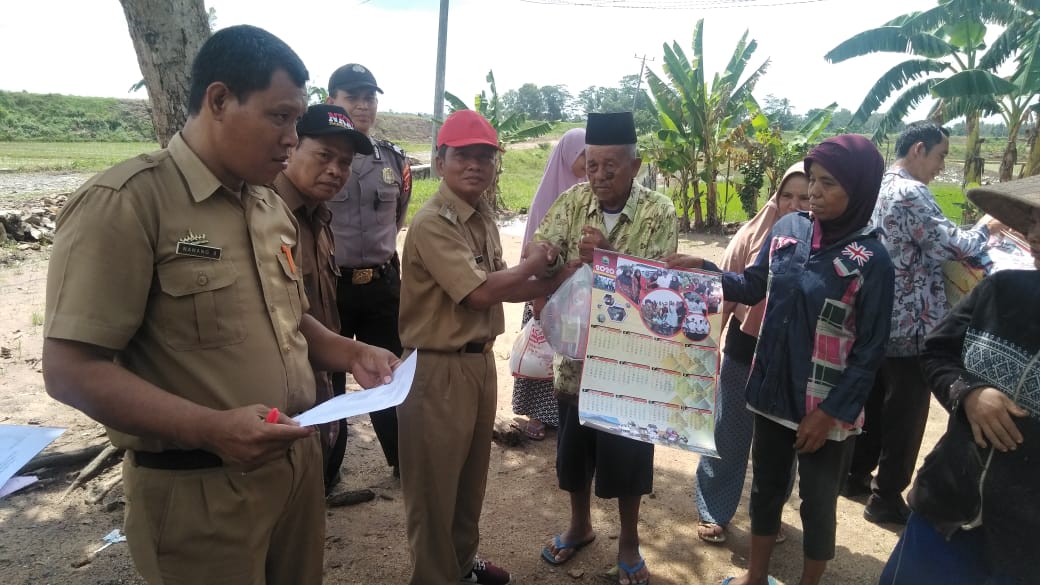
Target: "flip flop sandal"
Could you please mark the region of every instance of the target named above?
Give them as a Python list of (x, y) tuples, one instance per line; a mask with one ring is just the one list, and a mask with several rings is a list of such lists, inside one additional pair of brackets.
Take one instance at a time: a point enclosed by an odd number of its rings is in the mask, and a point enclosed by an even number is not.
[[(780, 585), (778, 581), (772, 576), (768, 576), (767, 581), (768, 585)], [(721, 585), (729, 585), (736, 577), (728, 577), (722, 581)]]
[[(725, 527), (717, 523), (709, 522), (700, 522), (697, 533), (699, 538), (704, 541), (715, 544), (720, 544), (726, 542), (727, 538), (725, 532)], [(702, 532), (700, 528), (708, 528), (713, 531), (710, 533)], [(718, 531), (714, 532), (717, 527)]]
[(546, 427), (544, 423), (537, 425), (532, 425), (529, 420), (523, 427), (523, 431), (528, 438), (535, 441), (540, 441), (545, 439), (546, 433)]
[(629, 578), (630, 585), (649, 585), (650, 581), (649, 577), (640, 581), (635, 581), (633, 575), (646, 567), (645, 559), (640, 555), (639, 561), (631, 566), (618, 559), (617, 564), (619, 570), (618, 575), (619, 579), (618, 582), (620, 585), (620, 578), (623, 574)]
[(556, 534), (554, 538), (553, 546), (556, 550), (558, 554), (568, 549), (572, 549), (571, 553), (562, 559), (557, 560), (548, 546), (544, 547), (541, 556), (546, 562), (557, 566), (562, 565), (573, 559), (580, 550), (594, 541), (596, 537), (595, 535), (588, 539), (581, 542), (564, 544), (561, 539), (562, 534)]

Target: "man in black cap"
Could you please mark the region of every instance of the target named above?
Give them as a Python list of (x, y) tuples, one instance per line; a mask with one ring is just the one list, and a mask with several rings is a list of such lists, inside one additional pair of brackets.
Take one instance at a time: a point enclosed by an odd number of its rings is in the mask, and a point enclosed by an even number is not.
[[(342, 334), (386, 349), (398, 355), (402, 352), (398, 329), (398, 318), (400, 299), (400, 264), (396, 249), (397, 234), (404, 225), (412, 187), (409, 163), (404, 151), (389, 141), (370, 139), (373, 147), (370, 152), (355, 156), (350, 177), (345, 187), (329, 201), (332, 217), (332, 229), (336, 246), (336, 260), (340, 270), (337, 298)], [(356, 62), (339, 67), (330, 77), (327, 103), (339, 106), (346, 110), (358, 131), (369, 137), (376, 120), (378, 105), (377, 93), (383, 93), (370, 70)], [(399, 475), (397, 414), (394, 407), (369, 414), (387, 461), (395, 475)], [(344, 393), (345, 374), (335, 373), (333, 379), (336, 395)], [(341, 462), (346, 435), (333, 454)]]
[[(340, 331), (340, 321), (336, 304), (336, 291), (339, 272), (334, 261), (334, 241), (330, 225), (331, 213), (325, 203), (341, 191), (351, 174), (351, 164), (356, 154), (371, 155), (374, 149), (367, 137), (356, 129), (346, 111), (341, 106), (311, 105), (295, 127), (300, 140), (290, 154), (286, 169), (275, 178), (272, 186), (284, 200), (299, 224), (296, 261), (302, 277), (310, 314), (332, 331)], [(345, 439), (347, 429), (345, 419), (319, 426), (323, 457), (326, 494), (330, 491), (338, 477), (342, 454), (337, 459), (332, 457), (334, 447), (341, 438)], [(315, 371), (316, 403), (324, 402), (334, 396), (329, 372)]]
[[(590, 264), (595, 248), (611, 250), (630, 255), (659, 260), (677, 252), (678, 223), (674, 207), (668, 196), (647, 189), (634, 180), (642, 163), (638, 154), (632, 112), (604, 114), (590, 113), (587, 121), (585, 154), (588, 182), (579, 184), (564, 192), (549, 210), (535, 235), (535, 241), (546, 241), (561, 249), (556, 266), (574, 257)], [(653, 445), (581, 426), (578, 415), (578, 392), (583, 362), (563, 357), (556, 368), (554, 386), (559, 402), (560, 419), (556, 468), (560, 489), (569, 492), (571, 508), (570, 523), (567, 529), (553, 538), (542, 551), (542, 558), (553, 565), (565, 564), (578, 550), (595, 540), (590, 511), (593, 473), (596, 481), (595, 492), (599, 498), (618, 498), (621, 528), (618, 543), (619, 584), (647, 584), (650, 575), (639, 552), (638, 519), (641, 496), (652, 491)], [(540, 309), (536, 300), (536, 316)]]

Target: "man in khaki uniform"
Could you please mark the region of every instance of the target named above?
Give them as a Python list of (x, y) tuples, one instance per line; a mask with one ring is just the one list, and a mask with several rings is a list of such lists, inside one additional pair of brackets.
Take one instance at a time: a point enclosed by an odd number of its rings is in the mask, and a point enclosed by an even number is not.
[(299, 266), (295, 262), (297, 227), (280, 197), (262, 185), (274, 180), (297, 141), (294, 122), (306, 109), (304, 86), (309, 74), (297, 55), (279, 39), (256, 27), (238, 26), (217, 31), (201, 48), (193, 66), (187, 123), (166, 149), (124, 162), (90, 180), (71, 198), (60, 216), (48, 277), (43, 369), (48, 393), (106, 425), (113, 444), (128, 449), (123, 471), (127, 503), (125, 530), (136, 567), (150, 584), (276, 585), (319, 584), (322, 576), (324, 527), (320, 448), (313, 429), (299, 427), (288, 417), (312, 406), (315, 400), (313, 365), (326, 370), (349, 369), (364, 386), (386, 381), (397, 359), (387, 352), (337, 336), (308, 315)]
[[(299, 226), (297, 262), (302, 274), (304, 290), (310, 306), (308, 313), (332, 331), (340, 331), (340, 318), (336, 300), (338, 271), (334, 254), (334, 239), (330, 224), (332, 214), (326, 204), (345, 185), (351, 174), (351, 166), (355, 153), (372, 154), (372, 144), (364, 134), (356, 130), (350, 117), (342, 107), (322, 104), (310, 106), (296, 126), (299, 142), (291, 152), (287, 168), (275, 178), (273, 186), (292, 212)], [(347, 427), (345, 419), (319, 425), (324, 465), (325, 491), (329, 493), (338, 480), (342, 456), (333, 456), (338, 441), (345, 438)], [(329, 372), (315, 371), (317, 403), (333, 398), (333, 386)]]
[(438, 135), (437, 171), (443, 178), (438, 190), (413, 219), (404, 244), (400, 331), (403, 347), (419, 351), (413, 389), (397, 411), (403, 432), (399, 436), (402, 487), (413, 567), (411, 585), (454, 585), (458, 582), (503, 585), (510, 582), (510, 573), (476, 558), (479, 539), (478, 524), (484, 496), (497, 394), (495, 359), (491, 351), (495, 338), (504, 330), (502, 301), (517, 302), (550, 294), (575, 268), (562, 271), (552, 281), (531, 278), (543, 273), (558, 251), (547, 243), (531, 243), (520, 265), (508, 269), (502, 259), (502, 248), (492, 212), (481, 196), (494, 177), (498, 135), (483, 117), (467, 109), (448, 116)]

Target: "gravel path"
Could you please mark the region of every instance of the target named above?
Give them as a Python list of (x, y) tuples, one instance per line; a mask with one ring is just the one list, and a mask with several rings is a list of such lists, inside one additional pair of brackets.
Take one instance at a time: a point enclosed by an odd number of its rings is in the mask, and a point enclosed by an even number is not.
[(74, 191), (95, 173), (85, 172), (33, 172), (29, 173), (11, 172), (1, 172), (0, 177), (0, 205), (12, 203), (30, 196), (37, 196), (58, 193), (68, 193)]

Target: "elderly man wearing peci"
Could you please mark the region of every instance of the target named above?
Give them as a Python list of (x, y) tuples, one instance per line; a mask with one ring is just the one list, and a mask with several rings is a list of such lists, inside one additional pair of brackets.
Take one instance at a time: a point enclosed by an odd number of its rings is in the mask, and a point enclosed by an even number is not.
[[(643, 187), (634, 180), (642, 162), (638, 155), (632, 112), (604, 114), (589, 113), (586, 131), (586, 165), (588, 182), (578, 184), (562, 194), (549, 211), (535, 234), (535, 241), (546, 241), (560, 248), (559, 262), (576, 259), (589, 264), (596, 248), (652, 259), (662, 259), (676, 252), (678, 224), (673, 204), (666, 196)], [(553, 538), (542, 550), (542, 559), (557, 566), (569, 561), (577, 551), (595, 540), (590, 511), (593, 475), (596, 495), (602, 498), (617, 498), (621, 524), (617, 559), (620, 585), (649, 583), (649, 573), (639, 550), (638, 522), (641, 497), (652, 491), (654, 446), (650, 444), (581, 426), (578, 417), (578, 388), (582, 373), (582, 362), (558, 356), (554, 383), (559, 402), (558, 446), (556, 466), (559, 488), (569, 493), (571, 511), (568, 529)]]

